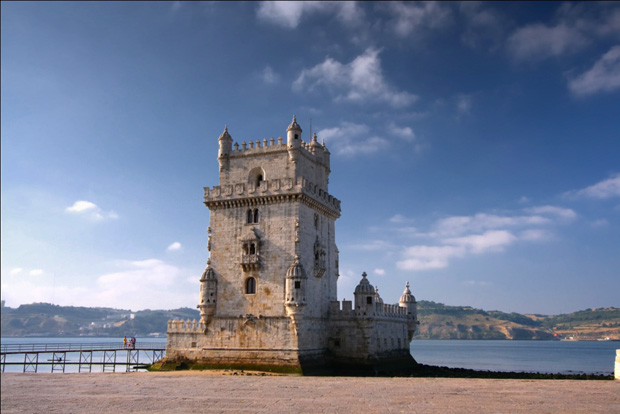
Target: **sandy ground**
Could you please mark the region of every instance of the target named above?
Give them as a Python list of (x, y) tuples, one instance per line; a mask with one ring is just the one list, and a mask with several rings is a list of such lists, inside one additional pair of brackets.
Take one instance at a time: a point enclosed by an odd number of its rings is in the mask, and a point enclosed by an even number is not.
[(1, 373), (1, 414), (18, 413), (113, 413), (117, 414), (138, 413), (301, 413), (449, 413), (620, 413), (620, 381), (516, 380), (433, 378), (366, 378), (234, 375), (230, 372), (198, 372), (146, 373), (38, 374)]

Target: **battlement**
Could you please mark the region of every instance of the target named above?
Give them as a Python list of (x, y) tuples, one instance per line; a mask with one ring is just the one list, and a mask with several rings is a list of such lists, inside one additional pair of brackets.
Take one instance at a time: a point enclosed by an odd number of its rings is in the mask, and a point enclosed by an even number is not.
[[(407, 308), (396, 305), (378, 303), (374, 303), (374, 312), (370, 316), (386, 319), (401, 320), (408, 320)], [(333, 318), (353, 318), (357, 316), (352, 307), (352, 301), (343, 300), (341, 309), (341, 303), (337, 301), (330, 301), (330, 316)]]
[[(264, 137), (262, 140), (248, 141), (244, 141), (240, 144), (236, 141), (233, 146), (234, 148), (229, 157), (231, 160), (236, 158), (257, 156), (289, 151), (287, 144), (280, 135), (277, 140), (272, 137), (268, 140)], [(302, 140), (299, 150), (301, 155), (310, 160), (316, 163), (324, 165), (329, 169), (329, 158), (324, 156), (330, 154), (325, 145), (314, 145), (310, 142), (306, 142)]]
[(268, 141), (267, 139), (252, 141), (251, 139), (247, 144), (244, 140), (241, 144), (237, 143), (233, 144), (234, 148), (230, 156), (232, 158), (245, 156), (258, 155), (280, 151), (287, 151), (287, 144), (284, 142), (282, 137), (278, 137), (277, 142), (272, 136)]
[(180, 319), (168, 320), (168, 324), (167, 333), (203, 333), (206, 326), (203, 322), (199, 322), (195, 319), (191, 320), (190, 319), (184, 320)]
[(265, 197), (272, 196), (301, 194), (306, 195), (339, 214), (341, 210), (341, 201), (334, 197), (316, 185), (300, 176), (295, 184), (292, 178), (275, 179), (262, 181), (259, 186), (253, 183), (238, 183), (227, 185), (208, 187), (204, 187), (204, 203), (208, 206), (216, 202), (256, 197)]

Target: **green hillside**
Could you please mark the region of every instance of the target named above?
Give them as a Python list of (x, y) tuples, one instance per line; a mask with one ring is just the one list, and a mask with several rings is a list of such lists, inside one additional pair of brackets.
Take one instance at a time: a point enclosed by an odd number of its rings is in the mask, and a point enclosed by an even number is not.
[[(620, 339), (620, 308), (589, 309), (572, 313), (553, 316), (486, 311), (466, 306), (450, 306), (430, 301), (419, 301), (418, 306), (418, 316), (421, 323), (415, 337), (417, 339), (502, 339), (535, 340), (572, 339), (581, 340)], [(41, 303), (22, 305), (16, 309), (4, 307), (1, 314), (2, 337), (37, 336), (55, 337), (60, 336), (164, 336), (170, 319), (199, 320), (199, 313), (196, 309), (184, 308), (169, 310), (145, 310), (134, 312), (129, 310), (106, 308), (67, 307)]]
[(183, 308), (172, 310), (145, 310), (134, 312), (129, 310), (106, 308), (68, 307), (41, 303), (22, 305), (15, 309), (2, 307), (1, 325), (2, 337), (39, 336), (130, 336), (165, 335), (168, 320), (177, 318), (182, 319), (199, 319), (199, 311), (188, 308)]
[(580, 340), (620, 339), (620, 309), (614, 308), (590, 309), (567, 314), (553, 316), (539, 315), (525, 315), (517, 313), (507, 313), (499, 311), (486, 311), (466, 306), (447, 306), (443, 304), (430, 301), (419, 301), (418, 306), (418, 316), (421, 323), (415, 337), (419, 339), (500, 339), (533, 340), (573, 339)]

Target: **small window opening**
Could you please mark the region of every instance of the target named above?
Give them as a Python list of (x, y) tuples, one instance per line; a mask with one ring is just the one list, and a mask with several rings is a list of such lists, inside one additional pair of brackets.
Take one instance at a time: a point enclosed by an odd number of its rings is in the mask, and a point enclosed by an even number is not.
[(258, 188), (263, 180), (263, 178), (262, 174), (260, 174), (257, 177), (257, 179), (256, 184)]
[(294, 137), (296, 139), (298, 139), (299, 135), (298, 137), (298, 134), (295, 134)]
[(254, 278), (252, 277), (251, 277), (247, 279), (245, 285), (245, 293), (248, 294), (255, 294), (256, 290), (256, 282)]
[(258, 209), (255, 209), (253, 213), (253, 221), (254, 223), (258, 223), (259, 219), (259, 213)]
[(300, 289), (301, 287), (301, 282), (299, 281), (295, 281), (295, 289)]
[(372, 298), (371, 296), (367, 296), (367, 304), (372, 304)]
[(319, 226), (319, 215), (315, 213), (314, 216), (314, 225), (317, 230)]
[(256, 254), (256, 250), (255, 245), (254, 243), (251, 243), (249, 249), (249, 254), (252, 255)]
[(250, 208), (247, 212), (247, 223), (249, 224), (253, 222), (253, 214), (251, 209)]

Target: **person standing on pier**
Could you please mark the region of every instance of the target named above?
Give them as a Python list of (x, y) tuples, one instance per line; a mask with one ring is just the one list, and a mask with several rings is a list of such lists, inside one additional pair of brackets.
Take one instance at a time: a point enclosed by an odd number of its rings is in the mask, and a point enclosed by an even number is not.
[(125, 349), (127, 346), (127, 337), (125, 336), (123, 340), (124, 346)]

